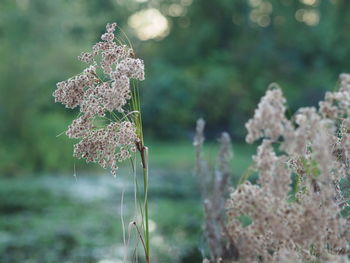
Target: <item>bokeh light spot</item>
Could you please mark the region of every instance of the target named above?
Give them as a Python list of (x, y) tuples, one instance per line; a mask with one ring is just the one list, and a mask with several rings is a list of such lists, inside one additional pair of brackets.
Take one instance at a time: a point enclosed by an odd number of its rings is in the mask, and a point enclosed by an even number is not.
[(182, 16), (184, 15), (186, 10), (185, 9), (184, 7), (178, 4), (171, 4), (168, 9), (168, 14), (173, 17), (177, 17)]
[(316, 0), (300, 0), (300, 2), (306, 5), (315, 5), (319, 2)]
[(169, 25), (167, 19), (161, 14), (159, 10), (154, 8), (145, 9), (131, 15), (128, 20), (128, 25), (135, 30), (137, 37), (141, 40), (158, 39), (162, 39), (168, 34), (169, 30)]
[(315, 26), (319, 24), (320, 19), (320, 15), (318, 11), (313, 9), (308, 10), (306, 9), (300, 9), (296, 11), (295, 16), (296, 20), (300, 22), (302, 22), (309, 26)]

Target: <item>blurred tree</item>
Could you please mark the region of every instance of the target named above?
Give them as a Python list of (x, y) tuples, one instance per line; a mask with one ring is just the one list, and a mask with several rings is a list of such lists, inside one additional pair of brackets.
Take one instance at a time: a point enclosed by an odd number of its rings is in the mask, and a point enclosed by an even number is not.
[[(147, 83), (159, 86), (153, 78), (161, 76), (168, 79), (178, 70), (178, 82), (173, 81), (171, 87), (162, 88), (167, 90), (176, 89), (186, 90), (186, 103), (186, 110), (190, 115), (185, 118), (181, 115), (174, 116), (165, 126), (162, 122), (157, 129), (164, 136), (178, 136), (179, 123), (183, 132), (191, 130), (195, 119), (202, 116), (208, 120), (210, 131), (214, 134), (223, 129), (232, 130), (235, 138), (241, 138), (245, 135), (244, 124), (251, 114), (252, 110), (269, 83), (276, 81), (280, 84), (289, 98), (291, 111), (302, 105), (314, 104), (322, 97), (325, 90), (333, 87), (340, 72), (349, 70), (348, 45), (350, 39), (346, 29), (349, 19), (345, 12), (349, 12), (350, 4), (346, 1), (330, 1), (308, 0), (297, 1), (287, 0), (239, 0), (235, 1), (225, 0), (216, 1), (206, 0), (196, 0), (188, 7), (186, 16), (171, 17), (171, 33), (165, 40), (155, 43), (154, 53), (148, 59), (153, 66)], [(146, 88), (144, 93), (149, 93), (148, 98), (151, 102), (146, 101), (146, 122), (150, 128), (154, 127), (154, 116), (149, 109), (162, 107), (155, 102), (158, 97), (153, 88)], [(169, 102), (174, 99), (171, 92), (168, 97), (161, 100), (167, 107), (167, 111), (158, 111), (158, 119), (165, 120), (169, 112), (176, 112), (178, 107)], [(163, 66), (159, 67), (156, 57), (162, 57)], [(159, 129), (171, 125), (170, 129)], [(187, 1), (177, 1), (180, 5)], [(163, 0), (164, 5), (170, 4)], [(185, 109), (181, 105), (181, 112)]]
[(75, 113), (70, 114), (59, 106), (54, 104), (51, 95), (55, 87), (55, 83), (81, 71), (85, 67), (74, 58), (82, 51), (90, 49), (107, 22), (117, 21), (131, 38), (136, 50), (145, 61), (147, 77), (142, 86), (144, 118), (146, 133), (157, 138), (186, 138), (191, 136), (195, 119), (203, 116), (208, 122), (208, 132), (212, 138), (221, 130), (231, 130), (235, 139), (242, 139), (245, 134), (244, 124), (269, 83), (276, 81), (281, 85), (289, 100), (291, 111), (303, 105), (315, 105), (326, 89), (332, 88), (336, 84), (337, 74), (350, 69), (349, 49), (350, 39), (348, 32), (350, 4), (347, 0), (195, 0), (77, 0), (73, 1), (59, 0), (55, 1), (35, 0), (2, 0), (0, 11), (0, 118), (2, 122), (0, 129), (0, 170), (4, 175), (33, 170), (53, 171), (73, 168), (72, 143), (63, 136), (55, 136), (64, 131)]

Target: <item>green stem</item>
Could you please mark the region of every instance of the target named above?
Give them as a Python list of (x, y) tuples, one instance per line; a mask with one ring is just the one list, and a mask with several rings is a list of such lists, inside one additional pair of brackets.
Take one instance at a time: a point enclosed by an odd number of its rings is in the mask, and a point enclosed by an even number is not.
[(146, 262), (149, 263), (150, 261), (150, 247), (149, 232), (149, 228), (148, 207), (148, 148), (144, 146), (140, 143), (136, 143), (137, 146), (141, 156), (141, 160), (143, 168), (144, 189), (144, 222), (143, 220), (144, 226), (144, 232), (145, 246), (145, 250)]
[(146, 253), (146, 261), (149, 263), (150, 255), (149, 235), (149, 229), (148, 210), (148, 171), (148, 167), (144, 168), (143, 167), (144, 186), (145, 208), (144, 206), (145, 216), (145, 235)]
[[(149, 230), (148, 207), (148, 148), (144, 146), (144, 142), (142, 126), (142, 122), (140, 100), (140, 92), (137, 85), (137, 81), (133, 81), (132, 85), (134, 90), (132, 90), (133, 94), (131, 102), (131, 106), (133, 111), (138, 112), (134, 116), (135, 125), (137, 133), (139, 140), (135, 143), (140, 155), (143, 168), (144, 190), (144, 218), (142, 219), (144, 228), (145, 251), (146, 261), (148, 263), (150, 263), (150, 251)], [(140, 209), (140, 210), (142, 214), (142, 209)]]

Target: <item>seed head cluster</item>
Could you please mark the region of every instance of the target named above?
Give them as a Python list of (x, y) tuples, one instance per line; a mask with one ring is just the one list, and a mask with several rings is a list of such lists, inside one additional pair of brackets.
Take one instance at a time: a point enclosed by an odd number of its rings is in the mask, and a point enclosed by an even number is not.
[(275, 140), (280, 136), (284, 128), (284, 124), (286, 120), (284, 115), (285, 109), (285, 99), (280, 89), (273, 89), (267, 91), (266, 95), (262, 98), (259, 104), (257, 109), (255, 111), (254, 118), (249, 120), (246, 124), (246, 128), (248, 129), (248, 134), (246, 140), (250, 143), (262, 137), (268, 137)]
[[(286, 118), (286, 100), (281, 89), (275, 84), (270, 87), (258, 105), (253, 117), (245, 124), (248, 131), (246, 141), (250, 143), (261, 141), (253, 158), (253, 164), (248, 173), (257, 175), (256, 184), (246, 180), (231, 191), (225, 205), (226, 220), (218, 214), (212, 219), (215, 209), (220, 210), (220, 205), (215, 202), (215, 208), (207, 206), (213, 199), (205, 196), (206, 229), (210, 258), (203, 261), (209, 263), (227, 262), (254, 263), (270, 262), (275, 263), (349, 263), (350, 221), (349, 211), (350, 171), (350, 74), (340, 74), (339, 90), (332, 92), (327, 92), (324, 100), (319, 103), (319, 108), (313, 107), (300, 108), (291, 118)], [(196, 146), (199, 151), (203, 142), (203, 125), (197, 124)], [(198, 162), (202, 155), (197, 153), (197, 166), (197, 170), (203, 178), (208, 175), (202, 162)], [(210, 183), (216, 194), (224, 196), (224, 192), (215, 188), (215, 183)], [(221, 231), (220, 237), (214, 230), (219, 227)]]
[(66, 133), (69, 138), (81, 139), (74, 147), (74, 156), (78, 158), (84, 158), (88, 162), (95, 162), (100, 164), (104, 168), (111, 168), (114, 175), (116, 175), (117, 168), (117, 162), (120, 162), (130, 157), (132, 152), (136, 151), (135, 143), (139, 141), (134, 123), (130, 118), (130, 114), (128, 104), (132, 96), (130, 88), (131, 80), (144, 80), (144, 64), (142, 60), (135, 57), (133, 50), (126, 45), (115, 43), (115, 37), (116, 23), (106, 25), (106, 31), (101, 37), (101, 41), (94, 45), (91, 52), (83, 52), (77, 59), (88, 64), (87, 68), (81, 73), (64, 81), (57, 83), (57, 88), (54, 92), (55, 102), (59, 102), (72, 109), (79, 107), (80, 113), (77, 119), (73, 120)]
[[(285, 100), (281, 89), (277, 87), (268, 91), (259, 104), (254, 116), (247, 124), (248, 133), (246, 140), (250, 143), (262, 138), (262, 142), (253, 158), (255, 171), (259, 174), (257, 184), (253, 184), (247, 181), (239, 186), (231, 194), (226, 205), (228, 221), (227, 226), (230, 237), (234, 240), (239, 254), (239, 262), (349, 262), (346, 256), (349, 252), (349, 219), (341, 214), (348, 203), (342, 194), (341, 187), (341, 182), (349, 179), (349, 155), (350, 151), (349, 142), (350, 129), (348, 129), (350, 121), (350, 74), (340, 74), (340, 87), (338, 91), (326, 93), (325, 100), (319, 103), (319, 109), (308, 107), (299, 109), (290, 120), (285, 117)], [(252, 221), (245, 227), (239, 219), (244, 215)], [(292, 185), (292, 174), (296, 178)]]

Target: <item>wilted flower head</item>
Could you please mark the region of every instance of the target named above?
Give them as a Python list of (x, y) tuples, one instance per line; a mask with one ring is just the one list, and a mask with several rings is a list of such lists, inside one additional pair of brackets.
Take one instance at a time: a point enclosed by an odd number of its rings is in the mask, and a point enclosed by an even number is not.
[(132, 93), (130, 89), (130, 83), (132, 79), (137, 80), (144, 80), (144, 64), (142, 60), (135, 57), (133, 50), (126, 45), (121, 45), (114, 42), (115, 37), (114, 32), (117, 26), (116, 22), (106, 26), (106, 31), (101, 37), (101, 41), (94, 45), (91, 52), (83, 52), (78, 58), (82, 61), (90, 65), (81, 73), (64, 81), (57, 83), (57, 88), (53, 94), (56, 102), (60, 102), (68, 108), (80, 107), (80, 116), (72, 122), (66, 133), (69, 138), (81, 139), (74, 147), (74, 156), (80, 158), (84, 158), (89, 162), (97, 162), (104, 168), (112, 168), (112, 173), (115, 174), (117, 169), (117, 162), (122, 161), (130, 157), (132, 152), (136, 151), (135, 143), (139, 142), (140, 139), (137, 133), (132, 114), (137, 114), (137, 112), (130, 112), (129, 107), (126, 107), (132, 97)]

